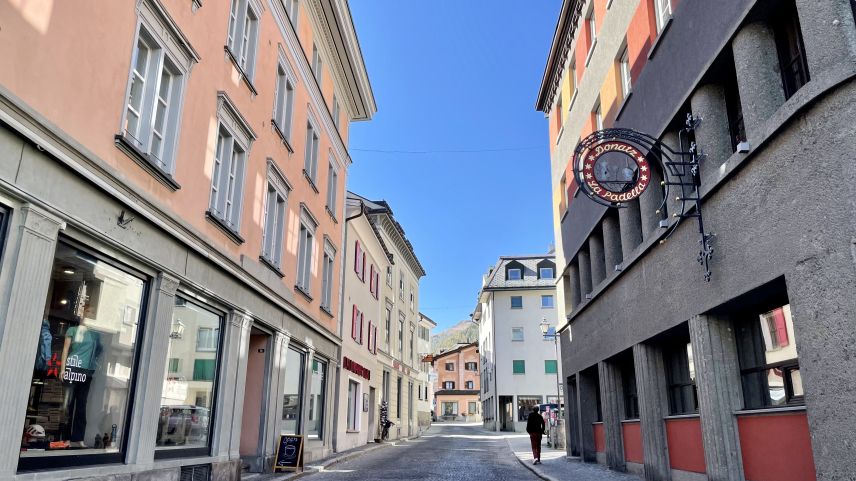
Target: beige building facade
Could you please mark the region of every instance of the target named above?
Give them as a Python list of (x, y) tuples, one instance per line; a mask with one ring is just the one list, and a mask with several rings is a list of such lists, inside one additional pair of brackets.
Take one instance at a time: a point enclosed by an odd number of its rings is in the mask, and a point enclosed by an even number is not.
[(351, 161), (347, 148), (349, 122), (371, 119), (376, 107), (346, 0), (295, 1), (261, 0), (138, 0), (126, 2), (0, 2), (0, 55), (11, 69), (0, 69), (0, 294), (0, 379), (4, 386), (0, 414), (0, 479), (49, 479), (121, 477), (171, 479), (212, 475), (213, 479), (238, 479), (243, 472), (270, 471), (279, 434), (303, 435), (305, 462), (333, 452), (335, 376), (340, 362), (345, 183)]

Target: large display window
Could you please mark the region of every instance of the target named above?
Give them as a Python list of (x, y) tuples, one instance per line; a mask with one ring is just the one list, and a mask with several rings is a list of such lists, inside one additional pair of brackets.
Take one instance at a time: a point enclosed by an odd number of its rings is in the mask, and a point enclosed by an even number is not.
[(59, 242), (56, 251), (46, 303), (35, 350), (35, 360), (20, 450), (19, 469), (28, 470), (95, 463), (122, 462), (128, 433), (129, 409), (132, 397), (139, 335), (147, 283), (142, 276), (65, 242)]
[(157, 422), (156, 457), (186, 456), (192, 454), (204, 455), (208, 453), (214, 416), (214, 402), (220, 362), (222, 329), (225, 317), (200, 304), (180, 295), (176, 296), (170, 333), (160, 412)]
[(309, 403), (309, 412), (306, 431), (307, 436), (311, 439), (322, 439), (323, 433), (325, 408), (326, 378), (327, 363), (317, 357), (313, 360), (310, 384)]
[(282, 429), (282, 434), (297, 434), (299, 429), (302, 406), (303, 384), (306, 355), (292, 348), (287, 348), (285, 369), (286, 371), (283, 396)]

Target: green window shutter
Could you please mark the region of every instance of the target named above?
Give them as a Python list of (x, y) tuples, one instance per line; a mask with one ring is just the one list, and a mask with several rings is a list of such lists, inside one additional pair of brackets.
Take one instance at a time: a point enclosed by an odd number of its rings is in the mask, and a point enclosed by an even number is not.
[(545, 373), (550, 374), (556, 374), (557, 372), (557, 361), (555, 360), (545, 360)]
[(525, 361), (523, 360), (513, 360), (513, 374), (524, 374), (525, 372)]
[(212, 359), (198, 359), (194, 361), (193, 380), (196, 381), (213, 381), (215, 376), (215, 371), (216, 361)]
[(170, 358), (169, 361), (169, 367), (168, 369), (170, 373), (175, 373), (179, 372), (179, 367), (180, 359), (178, 358)]

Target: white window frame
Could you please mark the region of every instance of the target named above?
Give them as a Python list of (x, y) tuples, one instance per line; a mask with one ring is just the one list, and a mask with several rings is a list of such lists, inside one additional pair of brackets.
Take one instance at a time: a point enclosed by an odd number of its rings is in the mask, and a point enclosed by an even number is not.
[(334, 93), (333, 100), (333, 107), (332, 111), (333, 123), (338, 131), (340, 127), (340, 121), (341, 111), (339, 103)]
[(399, 299), (404, 300), (404, 275), (403, 271), (400, 271), (399, 286)]
[(603, 130), (603, 120), (601, 108), (601, 102), (599, 98), (592, 112), (593, 112), (595, 116), (595, 130)]
[[(137, 150), (133, 154), (141, 155), (146, 162), (145, 167), (152, 166), (158, 170), (171, 176), (175, 171), (175, 158), (179, 136), (186, 81), (194, 64), (198, 63), (200, 58), (176, 24), (158, 2), (151, 0), (137, 1), (137, 22), (120, 125), (120, 133), (116, 136)], [(141, 44), (147, 47), (147, 58), (144, 75), (136, 67)], [(131, 96), (134, 83), (140, 80), (144, 83), (138, 94), (139, 104), (133, 107)], [(165, 92), (166, 98), (161, 94), (161, 85), (165, 71), (172, 77)], [(129, 128), (130, 116), (135, 116), (137, 120), (136, 128)], [(153, 146), (153, 140), (156, 136), (160, 138), (159, 146)], [(156, 125), (161, 118), (161, 126), (158, 132)]]
[(311, 284), (312, 260), (314, 251), (315, 233), (318, 223), (308, 210), (305, 205), (301, 203), (300, 219), (298, 233), (298, 242), (297, 265), (296, 287), (301, 290), (304, 294), (309, 295), (311, 291)]
[(658, 34), (662, 32), (672, 14), (672, 9), (671, 0), (654, 0), (655, 14), (657, 32)]
[[(547, 294), (545, 295), (541, 295), (541, 308), (544, 309), (553, 309), (555, 306), (555, 296), (551, 294)], [(544, 303), (546, 299), (549, 299), (549, 305)]]
[(313, 43), (312, 50), (312, 62), (311, 69), (320, 89), (322, 85), (323, 75), (323, 62), (320, 51), (315, 43)]
[(386, 271), (386, 282), (389, 287), (392, 287), (393, 270), (391, 266), (387, 266)]
[[(361, 415), (362, 411), (361, 390), (361, 382), (349, 376), (348, 379), (348, 394), (347, 417), (347, 430), (350, 432), (359, 432), (361, 427)], [(352, 391), (350, 387), (354, 385), (353, 396), (351, 396)]]
[(328, 163), (328, 178), (326, 207), (330, 215), (335, 219), (337, 214), (337, 206), (336, 206), (338, 190), (338, 179), (339, 173), (337, 164), (331, 153)]
[(331, 313), (332, 301), (332, 297), (333, 273), (336, 250), (329, 238), (325, 236), (324, 241), (324, 253), (322, 257), (322, 287), (321, 306)]
[[(509, 268), (508, 271), (507, 280), (522, 280), (523, 278), (523, 273), (522, 269), (518, 268)], [(516, 271), (520, 274), (518, 278), (514, 278), (510, 275), (512, 271)]]
[(279, 133), (286, 141), (290, 143), (292, 139), (291, 135), (293, 122), (294, 105), (296, 98), (296, 87), (298, 82), (297, 77), (292, 69), (290, 64), (287, 60), (285, 54), (281, 45), (279, 45), (279, 62), (277, 68), (277, 78), (275, 88), (275, 98), (272, 118)]
[(449, 390), (454, 389), (455, 389), (455, 385), (454, 381), (444, 381), (443, 384), (443, 389)]
[(320, 145), (320, 132), (314, 119), (310, 116), (307, 120), (307, 129), (304, 160), (304, 175), (311, 183), (313, 187), (317, 191), (316, 185), (318, 160)]
[(290, 184), (286, 181), (284, 176), (270, 159), (268, 162), (267, 185), (264, 204), (262, 251), (261, 255), (263, 259), (277, 268), (281, 267), (283, 245), (286, 221), (287, 205), (288, 196), (291, 190)]
[[(555, 279), (555, 269), (551, 267), (540, 267), (539, 270), (539, 277), (542, 279)], [(550, 270), (551, 275), (548, 277), (544, 275), (544, 270)]]
[(286, 14), (292, 26), (296, 29), (297, 25), (297, 21), (299, 12), (299, 0), (283, 0), (283, 6)]
[(232, 57), (244, 76), (251, 81), (254, 77), (258, 45), (260, 19), (263, 12), (263, 5), (256, 0), (232, 0), (230, 11), (226, 45)]
[[(525, 339), (524, 328), (522, 327), (512, 327), (511, 332), (511, 341), (514, 342), (523, 342)], [(519, 333), (519, 336), (515, 335)]]
[(231, 231), (238, 234), (240, 227), (245, 173), (251, 146), (256, 137), (252, 130), (225, 93), (221, 92), (218, 96), (218, 121), (217, 136), (215, 140), (211, 187), (208, 213), (212, 217), (220, 221)]
[(630, 70), (628, 49), (625, 44), (618, 58), (621, 88), (623, 96), (622, 98), (625, 99), (631, 94), (632, 82)]
[(584, 21), (587, 22), (588, 27), (590, 36), (589, 41), (590, 42), (589, 49), (587, 53), (585, 64), (588, 65), (590, 61), (597, 42), (596, 20), (593, 2), (586, 16)]

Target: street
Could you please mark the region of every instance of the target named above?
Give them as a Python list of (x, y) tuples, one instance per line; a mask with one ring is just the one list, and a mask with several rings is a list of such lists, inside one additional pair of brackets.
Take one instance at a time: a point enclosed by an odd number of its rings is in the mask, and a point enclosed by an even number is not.
[(481, 425), (449, 424), (434, 424), (429, 431), (420, 438), (367, 453), (363, 456), (332, 466), (328, 469), (309, 476), (313, 480), (408, 480), (419, 479), (443, 481), (448, 480), (466, 480), (470, 481), (485, 480), (535, 480), (540, 479), (519, 463), (501, 435), (482, 430)]

